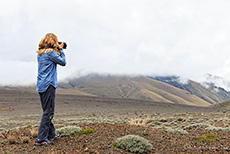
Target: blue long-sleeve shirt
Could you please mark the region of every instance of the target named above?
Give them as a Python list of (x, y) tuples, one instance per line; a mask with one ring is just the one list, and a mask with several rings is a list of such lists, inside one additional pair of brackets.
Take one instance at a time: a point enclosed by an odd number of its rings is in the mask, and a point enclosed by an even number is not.
[(37, 84), (37, 92), (41, 93), (46, 91), (47, 88), (51, 85), (57, 88), (57, 68), (56, 70), (57, 64), (58, 64), (65, 67), (66, 63), (65, 55), (63, 51), (64, 50), (60, 50), (60, 55), (58, 55), (54, 50), (51, 52), (45, 52), (44, 54), (40, 55), (39, 54), (37, 55), (38, 67)]

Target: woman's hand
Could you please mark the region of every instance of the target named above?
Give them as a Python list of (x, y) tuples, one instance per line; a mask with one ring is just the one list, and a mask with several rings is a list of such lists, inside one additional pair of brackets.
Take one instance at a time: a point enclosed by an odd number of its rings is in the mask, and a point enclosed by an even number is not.
[(63, 41), (59, 46), (60, 51), (62, 48), (63, 50), (64, 43), (63, 45)]

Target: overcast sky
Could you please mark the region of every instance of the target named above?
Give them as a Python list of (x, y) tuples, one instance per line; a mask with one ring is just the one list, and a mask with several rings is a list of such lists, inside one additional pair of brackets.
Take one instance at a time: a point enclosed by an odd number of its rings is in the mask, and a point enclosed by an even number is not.
[(47, 33), (51, 32), (57, 35), (60, 41), (66, 41), (69, 49), (65, 50), (67, 61), (67, 67), (58, 67), (58, 75), (59, 81), (67, 77), (75, 75), (76, 76), (91, 72), (104, 73), (119, 74), (166, 75), (176, 75), (195, 80), (199, 80), (204, 74), (209, 73), (223, 77), (230, 82), (230, 0), (117, 0), (28, 0), (1, 0), (0, 11), (0, 84), (27, 84), (36, 83), (37, 67), (36, 50), (41, 39)]

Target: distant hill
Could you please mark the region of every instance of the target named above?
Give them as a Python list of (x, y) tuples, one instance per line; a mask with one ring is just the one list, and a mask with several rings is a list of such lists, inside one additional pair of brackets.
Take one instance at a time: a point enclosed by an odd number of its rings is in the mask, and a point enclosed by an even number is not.
[(221, 109), (230, 110), (230, 99), (223, 101), (213, 105), (213, 107)]
[[(80, 91), (86, 94), (103, 97), (120, 98), (130, 98), (135, 99), (148, 100), (160, 102), (166, 102), (170, 103), (181, 104), (201, 106), (208, 106), (215, 102), (207, 96), (201, 95), (206, 98), (206, 100), (196, 95), (199, 94), (194, 92), (193, 93), (181, 88), (171, 85), (167, 83), (143, 76), (135, 77), (124, 76), (102, 75), (95, 74), (91, 74), (83, 77), (70, 79), (66, 82), (59, 83), (59, 89)], [(198, 87), (197, 89), (203, 87), (198, 84), (194, 83), (193, 85)]]
[[(181, 104), (197, 106), (214, 106), (215, 104), (219, 105), (218, 101), (219, 102), (224, 102), (230, 98), (230, 93), (223, 88), (217, 86), (212, 78), (212, 82), (199, 83), (191, 80), (186, 80), (176, 76), (157, 76), (153, 77), (139, 76), (132, 77), (130, 76), (108, 75), (92, 74), (80, 77), (69, 79), (58, 83), (58, 87), (57, 94), (77, 95), (86, 96), (91, 96), (111, 98), (137, 99), (142, 100), (147, 100), (157, 102), (163, 102), (177, 104)], [(0, 89), (15, 89), (23, 91), (28, 91), (36, 93), (35, 86), (22, 87), (4, 86), (0, 86)]]
[(150, 77), (150, 78), (166, 83), (179, 88), (183, 90), (187, 91), (191, 94), (193, 94), (204, 100), (209, 103), (212, 104), (226, 100), (230, 98), (230, 93), (223, 88), (222, 87), (218, 87), (213, 83), (213, 79), (211, 83), (208, 79), (208, 81), (203, 83), (199, 83), (191, 80), (181, 80), (180, 77), (174, 76), (163, 76), (165, 77), (159, 76), (155, 76), (157, 77)]

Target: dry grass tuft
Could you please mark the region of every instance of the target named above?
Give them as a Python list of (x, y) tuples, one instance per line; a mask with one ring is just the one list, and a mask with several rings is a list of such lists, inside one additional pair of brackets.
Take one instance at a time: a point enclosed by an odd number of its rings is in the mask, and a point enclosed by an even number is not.
[(30, 139), (29, 137), (24, 137), (22, 140), (23, 143), (29, 143)]
[(36, 138), (38, 135), (38, 131), (34, 128), (33, 127), (30, 131), (31, 134), (33, 138)]
[(12, 135), (9, 135), (11, 136), (7, 136), (9, 137), (7, 138), (9, 143), (11, 144), (15, 144), (16, 142), (16, 137)]
[(149, 121), (149, 119), (132, 119), (134, 120), (130, 120), (129, 123), (131, 125), (141, 126), (145, 126)]

